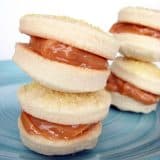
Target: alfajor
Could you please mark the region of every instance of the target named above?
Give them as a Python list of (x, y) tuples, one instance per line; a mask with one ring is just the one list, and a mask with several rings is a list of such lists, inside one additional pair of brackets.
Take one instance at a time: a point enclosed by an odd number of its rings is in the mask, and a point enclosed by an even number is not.
[(147, 9), (139, 7), (127, 7), (120, 10), (118, 18), (118, 22), (113, 25), (110, 30), (120, 42), (121, 43), (120, 52), (127, 57), (130, 57), (135, 59), (144, 61), (153, 62), (160, 61), (160, 12), (156, 10)]
[(21, 87), (18, 93), (19, 102), (22, 108), (22, 112), (19, 118), (18, 123), (19, 128), (22, 141), (26, 146), (32, 150), (45, 155), (63, 155), (77, 152), (86, 149), (90, 149), (95, 147), (98, 138), (101, 132), (101, 120), (107, 115), (111, 101), (110, 95), (106, 90), (101, 90), (96, 92), (88, 93), (65, 93), (52, 90), (45, 87), (36, 82), (33, 82), (29, 84)]
[(82, 21), (81, 21), (66, 17), (46, 15), (27, 15), (22, 17), (20, 21), (20, 30), (21, 32), (30, 36), (30, 41), (28, 44), (18, 43), (16, 46), (15, 53), (13, 57), (14, 61), (35, 80), (47, 87), (58, 91), (69, 92), (90, 92), (100, 90), (105, 87), (105, 83), (110, 73), (108, 66), (107, 59), (114, 59), (119, 48), (118, 42), (109, 34), (107, 34), (99, 29)]
[(123, 57), (117, 57), (111, 66), (111, 74), (107, 82), (107, 90), (111, 91), (112, 99), (112, 104), (114, 105), (121, 110), (128, 111), (139, 112), (144, 113), (148, 113), (156, 109), (156, 106), (159, 100), (160, 92), (160, 70), (156, 65), (127, 58)]

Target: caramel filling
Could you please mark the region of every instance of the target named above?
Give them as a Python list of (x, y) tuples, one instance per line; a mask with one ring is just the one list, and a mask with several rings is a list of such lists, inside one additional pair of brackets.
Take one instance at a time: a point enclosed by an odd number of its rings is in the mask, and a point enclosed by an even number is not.
[(100, 70), (105, 70), (108, 68), (108, 64), (105, 58), (101, 57), (86, 51), (76, 48), (73, 47), (62, 43), (54, 40), (45, 39), (36, 37), (31, 37), (31, 39), (29, 45), (31, 48), (33, 50), (38, 54), (50, 60), (56, 61), (68, 64), (75, 66), (79, 66), (79, 67), (95, 69)]
[(32, 116), (25, 112), (22, 112), (21, 115), (21, 120), (24, 127), (26, 131), (30, 134), (35, 135), (39, 135), (44, 137), (50, 140), (61, 139), (70, 140), (68, 139), (73, 139), (80, 136), (84, 135), (86, 133), (96, 125), (97, 125), (97, 123), (91, 124), (87, 124), (81, 125), (83, 124), (75, 125), (68, 125), (58, 124), (46, 121)]
[(111, 74), (109, 78), (107, 83), (107, 87), (106, 88), (110, 91), (115, 92), (119, 92), (120, 94), (128, 96), (133, 98), (138, 101), (142, 102), (143, 104), (150, 105), (158, 102), (159, 98), (158, 95), (155, 95), (140, 89), (133, 85), (127, 82), (126, 82), (112, 74)]
[(156, 38), (160, 38), (160, 31), (157, 30), (152, 28), (136, 24), (127, 23), (119, 22), (117, 23), (116, 23), (111, 27), (110, 32), (113, 33), (132, 33), (142, 35), (150, 36)]

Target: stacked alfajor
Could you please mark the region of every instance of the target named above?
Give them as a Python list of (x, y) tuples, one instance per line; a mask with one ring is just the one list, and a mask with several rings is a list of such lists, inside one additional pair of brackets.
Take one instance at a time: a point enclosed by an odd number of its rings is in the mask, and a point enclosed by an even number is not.
[(63, 155), (77, 152), (86, 149), (90, 149), (95, 147), (102, 128), (101, 121), (104, 119), (108, 112), (111, 101), (110, 95), (104, 88), (110, 73), (107, 60), (114, 58), (119, 48), (119, 44), (117, 42), (111, 35), (104, 32), (97, 28), (92, 26), (85, 22), (66, 17), (46, 15), (26, 15), (20, 19), (20, 30), (21, 32), (30, 36), (30, 42), (27, 44), (17, 42), (14, 56), (13, 57), (14, 62), (22, 68), (35, 81), (23, 86), (19, 90), (18, 97), (22, 110), (21, 114), (19, 117), (18, 124), (21, 138), (24, 145), (32, 150), (45, 155)]
[(153, 10), (137, 7), (128, 7), (122, 9), (119, 13), (118, 22), (111, 27), (110, 32), (113, 33), (116, 38), (120, 43), (120, 53), (125, 57), (119, 57), (115, 59), (111, 66), (111, 74), (108, 80), (107, 85), (107, 89), (111, 92), (112, 96), (112, 104), (121, 110), (145, 113), (148, 113), (156, 109), (157, 104), (159, 100), (160, 94), (160, 70), (153, 62), (160, 62), (160, 11)]

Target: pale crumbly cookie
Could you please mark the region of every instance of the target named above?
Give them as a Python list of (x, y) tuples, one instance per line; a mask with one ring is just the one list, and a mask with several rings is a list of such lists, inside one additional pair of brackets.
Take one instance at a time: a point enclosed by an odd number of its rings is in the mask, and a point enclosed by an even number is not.
[(49, 89), (43, 86), (36, 82), (32, 82), (32, 83), (21, 87), (18, 93), (19, 102), (20, 102), (22, 109), (23, 110), (28, 113), (35, 117), (52, 122), (62, 124), (71, 124), (69, 125), (78, 124), (83, 124), (94, 123), (100, 121), (105, 118), (109, 110), (109, 107), (111, 103), (111, 99), (110, 95), (107, 91), (103, 90), (97, 91), (98, 92), (84, 93), (79, 93), (79, 94), (59, 92)]

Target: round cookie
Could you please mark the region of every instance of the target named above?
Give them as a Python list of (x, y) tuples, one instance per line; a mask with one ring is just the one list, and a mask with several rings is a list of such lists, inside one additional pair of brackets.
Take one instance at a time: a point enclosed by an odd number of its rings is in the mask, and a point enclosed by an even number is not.
[(111, 92), (112, 100), (112, 105), (116, 106), (119, 109), (123, 111), (130, 111), (140, 113), (146, 113), (146, 114), (151, 112), (152, 111), (156, 110), (157, 102), (156, 104), (146, 105), (133, 99), (133, 98), (120, 94), (117, 92)]
[(123, 80), (128, 82), (141, 89), (149, 92), (155, 94), (160, 95), (160, 69), (155, 65), (150, 63), (138, 61), (133, 59), (130, 59), (122, 57), (119, 57), (115, 59), (115, 60), (112, 64), (111, 69), (112, 73), (113, 73), (117, 76)]
[(120, 53), (127, 57), (143, 61), (153, 62), (157, 62), (160, 61), (160, 38), (159, 40), (160, 34), (160, 12), (157, 10), (153, 10), (140, 7), (128, 7), (121, 9), (119, 12), (118, 18), (118, 22), (112, 26), (111, 30), (110, 30), (114, 35), (116, 39), (120, 42)]
[(95, 147), (98, 138), (101, 132), (101, 124), (99, 123), (93, 128), (86, 133), (86, 134), (74, 139), (66, 141), (67, 140), (56, 140), (52, 141), (45, 138), (41, 136), (37, 135), (32, 135), (28, 134), (24, 128), (20, 119), (18, 121), (18, 125), (22, 142), (23, 142), (23, 144), (32, 150), (41, 154), (48, 155), (64, 155), (74, 153), (82, 150), (89, 149)]
[(33, 83), (21, 87), (18, 93), (19, 102), (20, 102), (23, 111), (24, 111), (35, 117), (51, 122), (57, 123), (60, 124), (72, 125), (77, 124), (85, 124), (92, 123), (100, 121), (105, 118), (109, 110), (109, 107), (111, 103), (111, 99), (110, 95), (107, 91), (103, 90), (91, 93), (78, 93), (80, 94), (68, 93), (58, 92), (47, 88), (35, 82), (31, 82)]
[(155, 65), (150, 63), (138, 61), (133, 59), (131, 59), (124, 57), (117, 57), (111, 66), (111, 71), (112, 73), (107, 84), (108, 84), (106, 88), (110, 91), (112, 99), (112, 100), (111, 104), (123, 111), (129, 111), (141, 113), (148, 113), (152, 111), (156, 110), (157, 104), (159, 100), (160, 90), (160, 69)]
[(20, 30), (21, 32), (29, 35), (41, 37), (43, 38), (56, 40), (67, 44), (90, 52), (106, 58), (109, 59), (114, 59), (118, 50), (119, 46), (118, 42), (108, 33), (108, 34), (97, 28), (81, 20), (77, 20), (69, 17), (60, 16), (44, 15), (40, 15), (33, 14), (29, 15), (25, 15), (25, 16), (21, 18), (20, 25)]
[(156, 38), (148, 36), (135, 34), (129, 33), (115, 33), (114, 35), (117, 40), (119, 40), (120, 44), (121, 44), (120, 51), (124, 56), (135, 59), (148, 62), (156, 62), (160, 61), (160, 40)]
[(160, 30), (160, 11), (151, 9), (149, 9), (141, 7), (126, 7), (122, 9), (121, 9), (119, 13), (118, 20), (118, 21), (123, 22), (138, 24), (145, 26), (147, 26), (155, 29)]
[(40, 56), (33, 51), (24, 44), (17, 44), (15, 53), (13, 57), (14, 62), (18, 65), (35, 80), (47, 87), (50, 88), (54, 90), (65, 92), (91, 92), (103, 89), (106, 83), (106, 79), (107, 79), (110, 73), (110, 70), (98, 70), (80, 67), (75, 66), (67, 64), (49, 60)]

